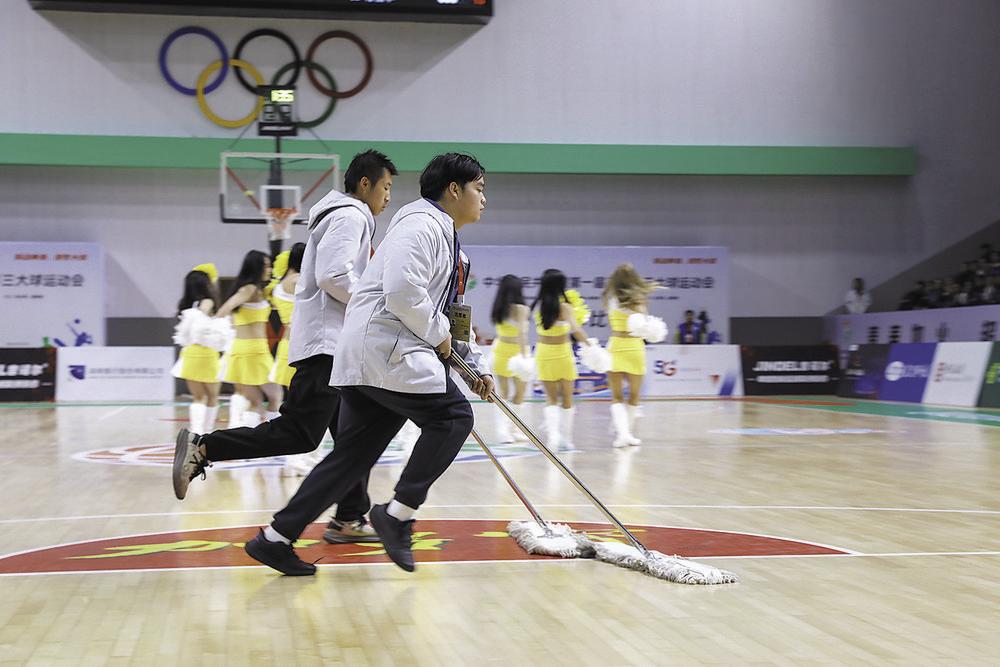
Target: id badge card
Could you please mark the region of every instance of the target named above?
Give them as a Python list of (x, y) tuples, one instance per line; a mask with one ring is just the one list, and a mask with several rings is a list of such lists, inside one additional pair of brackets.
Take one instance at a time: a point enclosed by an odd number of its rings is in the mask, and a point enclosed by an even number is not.
[(468, 343), (471, 339), (472, 307), (461, 303), (453, 303), (450, 307), (448, 313), (450, 324), (450, 333), (454, 341), (455, 340)]

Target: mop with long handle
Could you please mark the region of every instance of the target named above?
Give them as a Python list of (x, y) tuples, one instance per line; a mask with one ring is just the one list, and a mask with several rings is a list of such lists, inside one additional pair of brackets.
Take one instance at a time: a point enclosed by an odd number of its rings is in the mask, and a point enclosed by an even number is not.
[[(670, 556), (646, 548), (558, 457), (547, 447), (496, 392), (492, 391), (489, 398), (525, 435), (539, 451), (555, 465), (627, 539), (632, 545), (609, 542), (593, 542), (596, 559), (623, 567), (640, 571), (662, 579), (687, 584), (710, 584), (733, 583), (738, 580), (735, 574), (707, 565), (694, 562), (676, 555)], [(452, 354), (449, 359), (461, 372), (473, 378), (479, 378), (479, 374), (457, 354)]]
[(474, 428), (471, 434), (535, 521), (511, 521), (507, 527), (507, 532), (517, 543), (529, 553), (563, 557), (567, 558), (584, 557), (592, 558), (595, 554), (592, 543), (583, 535), (574, 531), (570, 526), (563, 524), (552, 524), (544, 520), (540, 514)]

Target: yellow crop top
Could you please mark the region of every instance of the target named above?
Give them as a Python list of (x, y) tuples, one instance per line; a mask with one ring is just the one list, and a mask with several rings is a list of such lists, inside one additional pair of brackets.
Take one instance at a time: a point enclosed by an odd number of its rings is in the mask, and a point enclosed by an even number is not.
[(610, 310), (609, 315), (609, 322), (612, 331), (619, 332), (628, 332), (627, 321), (630, 315), (635, 314), (631, 311), (627, 311), (616, 308)]
[(567, 322), (563, 320), (556, 321), (551, 328), (545, 329), (542, 323), (541, 315), (536, 312), (536, 330), (539, 335), (548, 336), (555, 336), (568, 335), (571, 330), (571, 325)]
[(232, 319), (234, 326), (238, 326), (259, 323), (265, 323), (269, 320), (271, 308), (271, 304), (268, 301), (246, 302), (233, 312)]
[(279, 283), (272, 292), (270, 300), (279, 315), (281, 323), (286, 326), (291, 324), (293, 309), (294, 309), (295, 297), (287, 293)]
[(511, 338), (517, 338), (520, 334), (520, 329), (517, 324), (516, 324), (508, 320), (496, 325), (497, 335), (502, 337)]

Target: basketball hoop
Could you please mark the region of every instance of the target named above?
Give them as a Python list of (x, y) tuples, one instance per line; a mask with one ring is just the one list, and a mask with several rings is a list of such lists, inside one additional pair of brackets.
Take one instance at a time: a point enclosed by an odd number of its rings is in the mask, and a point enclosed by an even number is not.
[(268, 230), (269, 241), (287, 240), (291, 238), (291, 224), (295, 216), (300, 211), (296, 208), (287, 208), (278, 207), (274, 208), (267, 208), (265, 217)]

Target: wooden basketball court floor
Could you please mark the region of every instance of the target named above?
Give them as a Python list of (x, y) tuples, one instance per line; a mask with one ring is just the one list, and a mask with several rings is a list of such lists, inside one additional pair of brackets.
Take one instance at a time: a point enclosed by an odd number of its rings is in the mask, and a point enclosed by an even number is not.
[[(431, 665), (494, 664), (997, 664), (1000, 654), (1000, 418), (997, 412), (866, 403), (820, 397), (813, 400), (648, 400), (639, 430), (644, 446), (620, 452), (609, 448), (607, 402), (581, 402), (576, 427), (578, 451), (564, 460), (643, 540), (737, 573), (739, 584), (685, 587), (591, 560), (527, 559), (502, 532), (506, 520), (528, 518), (491, 464), (470, 445), (434, 488), (417, 518), (418, 571), (408, 575), (379, 555), (379, 545), (328, 546), (319, 541), (318, 523), (299, 553), (321, 565), (315, 578), (285, 578), (246, 559), (240, 546), (298, 486), (269, 460), (253, 467), (212, 468), (206, 481), (195, 480), (185, 501), (174, 500), (169, 479), (169, 446), (187, 408), (182, 404), (2, 405), (6, 425), (0, 438), (0, 664), (45, 665), (262, 664)], [(587, 522), (598, 537), (611, 538), (598, 512), (542, 457), (519, 446), (502, 448), (503, 460), (549, 520)], [(370, 488), (375, 503), (387, 499), (401, 467), (397, 457), (374, 469)], [(493, 441), (492, 406), (476, 404), (482, 432)]]

